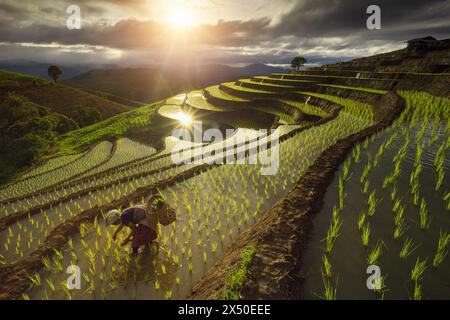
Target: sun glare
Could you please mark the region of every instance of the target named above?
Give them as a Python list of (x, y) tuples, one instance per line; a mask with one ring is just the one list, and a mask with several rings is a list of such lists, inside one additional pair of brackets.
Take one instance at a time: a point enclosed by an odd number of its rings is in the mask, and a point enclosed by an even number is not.
[(191, 117), (187, 114), (183, 112), (180, 112), (176, 114), (175, 117), (182, 125), (190, 125), (193, 121)]
[(188, 11), (184, 10), (175, 10), (172, 15), (170, 19), (171, 24), (177, 27), (181, 28), (185, 28), (191, 26), (193, 23), (191, 14)]

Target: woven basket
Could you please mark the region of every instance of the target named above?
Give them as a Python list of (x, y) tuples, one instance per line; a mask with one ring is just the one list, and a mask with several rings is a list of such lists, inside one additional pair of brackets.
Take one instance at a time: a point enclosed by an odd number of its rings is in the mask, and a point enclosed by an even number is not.
[(166, 204), (160, 209), (155, 211), (158, 219), (158, 222), (163, 225), (166, 226), (176, 221), (176, 214), (175, 210), (170, 207), (170, 206)]

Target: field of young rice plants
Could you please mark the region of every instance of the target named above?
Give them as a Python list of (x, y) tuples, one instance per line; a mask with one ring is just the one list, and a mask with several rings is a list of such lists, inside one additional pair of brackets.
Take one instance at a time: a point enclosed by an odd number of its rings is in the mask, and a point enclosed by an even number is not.
[(91, 168), (107, 161), (113, 149), (113, 143), (105, 141), (98, 144), (89, 151), (86, 155), (81, 157), (77, 160), (66, 165), (33, 177), (29, 179), (24, 179), (1, 188), (0, 191), (0, 201), (4, 201), (8, 199), (21, 196), (38, 191), (68, 179), (73, 176), (87, 171)]
[[(335, 119), (299, 132), (279, 145), (280, 151), (279, 169), (274, 176), (264, 176), (260, 174), (263, 165), (230, 164), (213, 167), (199, 175), (160, 191), (177, 212), (177, 222), (167, 227), (159, 227), (158, 245), (133, 260), (129, 255), (129, 249), (120, 247), (111, 239), (114, 229), (106, 226), (101, 218), (81, 226), (79, 231), (62, 250), (56, 250), (54, 257), (44, 260), (44, 269), (30, 276), (33, 284), (23, 297), (35, 299), (76, 298), (85, 299), (98, 298), (108, 298), (172, 299), (185, 297), (195, 283), (220, 257), (238, 235), (257, 219), (259, 215), (268, 209), (290, 189), (320, 154), (338, 140), (372, 125), (373, 117), (370, 106), (350, 100), (339, 99), (343, 108)], [(36, 247), (37, 239), (44, 240), (46, 232), (65, 219), (91, 207), (109, 202), (125, 194), (129, 194), (140, 185), (149, 185), (165, 176), (174, 176), (192, 164), (179, 166), (152, 176), (120, 183), (111, 187), (99, 190), (57, 206), (15, 224), (2, 233), (2, 243), (8, 243), (8, 248), (0, 248), (3, 260), (9, 262), (31, 253)], [(69, 291), (66, 286), (66, 267), (74, 261), (83, 272), (83, 290)], [(281, 135), (299, 126), (281, 126)], [(322, 95), (323, 100), (334, 98)], [(30, 231), (38, 236), (29, 237)], [(237, 151), (245, 146), (238, 145)], [(146, 200), (142, 199), (132, 205)]]
[[(305, 298), (328, 299), (445, 299), (450, 296), (450, 260), (447, 256), (450, 239), (450, 186), (448, 177), (450, 173), (450, 100), (419, 92), (402, 91), (398, 93), (406, 102), (406, 109), (392, 126), (356, 145), (336, 176), (324, 199), (324, 208), (315, 216), (313, 233), (309, 246), (304, 255), (302, 276), (307, 279), (302, 292)], [(367, 286), (368, 278), (374, 271), (374, 265), (380, 272), (380, 276), (369, 281), (371, 288)]]

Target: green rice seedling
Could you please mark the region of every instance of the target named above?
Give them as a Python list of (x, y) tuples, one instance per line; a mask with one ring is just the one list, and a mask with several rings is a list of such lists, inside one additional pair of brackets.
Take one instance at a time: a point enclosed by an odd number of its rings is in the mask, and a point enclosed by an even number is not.
[(377, 207), (381, 200), (377, 200), (376, 195), (376, 190), (373, 190), (369, 196), (368, 203), (368, 209), (367, 214), (370, 218), (371, 217), (375, 214), (376, 210)]
[(423, 276), (423, 274), (427, 268), (426, 264), (427, 262), (427, 260), (421, 260), (419, 256), (416, 261), (415, 265), (411, 271), (411, 280), (417, 282), (422, 280)]
[(383, 275), (378, 278), (375, 278), (374, 281), (374, 286), (373, 291), (382, 299), (384, 299), (384, 294), (388, 291), (386, 283), (387, 275)]
[(42, 283), (41, 281), (41, 277), (39, 273), (35, 273), (33, 276), (29, 276), (29, 278), (32, 283), (34, 287), (40, 287)]
[(428, 212), (425, 200), (424, 198), (421, 199), (420, 210), (420, 228), (423, 230), (427, 230), (429, 227), (431, 222), (428, 216)]
[(56, 288), (52, 280), (53, 279), (46, 279), (46, 281), (48, 285), (49, 289), (50, 287), (51, 292), (55, 292), (56, 290)]
[(400, 251), (399, 256), (401, 259), (405, 259), (411, 255), (417, 248), (419, 246), (414, 247), (414, 244), (412, 240), (413, 239), (407, 238), (403, 244), (403, 245)]
[(449, 211), (450, 211), (450, 192), (447, 192), (443, 198), (443, 199), (446, 203), (446, 210)]
[(329, 278), (323, 275), (322, 274), (322, 279), (324, 287), (324, 295), (322, 298), (325, 300), (336, 300), (337, 298), (337, 289), (338, 279), (336, 282), (336, 286), (334, 286)]
[(402, 215), (400, 218), (396, 218), (400, 215), (397, 215), (395, 220), (395, 226), (393, 236), (394, 240), (397, 240), (406, 232), (407, 228), (406, 223), (405, 225), (405, 220)]
[(46, 270), (50, 270), (51, 268), (51, 264), (50, 259), (46, 256), (41, 259), (43, 260), (41, 260)]
[(351, 178), (350, 174), (351, 158), (347, 158), (349, 159), (345, 161), (343, 167), (343, 175), (342, 177), (343, 181), (347, 181)]
[(339, 209), (342, 210), (344, 205), (344, 200), (345, 196), (344, 191), (344, 182), (345, 178), (341, 176), (339, 178), (339, 188), (338, 186), (339, 192)]
[(422, 286), (417, 280), (414, 285), (413, 301), (414, 300), (422, 300)]
[(337, 238), (339, 234), (339, 231), (341, 227), (342, 223), (342, 221), (339, 216), (339, 212), (337, 208), (335, 206), (333, 209), (333, 217), (329, 228), (327, 232), (326, 241), (326, 252), (329, 253), (331, 252), (334, 245), (334, 243)]
[(366, 216), (367, 217), (364, 211), (361, 211), (361, 212), (358, 219), (358, 230), (360, 230), (361, 231), (363, 227), (366, 220)]
[(327, 255), (323, 255), (322, 259), (323, 261), (324, 269), (322, 270), (322, 274), (325, 274), (326, 277), (331, 278), (332, 274), (332, 267)]
[(368, 222), (362, 229), (362, 236), (361, 234), (362, 242), (363, 246), (366, 247), (368, 246), (370, 238), (370, 225)]
[(25, 300), (30, 300), (30, 298), (28, 294), (24, 293), (22, 295), (22, 299)]
[(354, 151), (353, 153), (353, 157), (355, 161), (356, 164), (359, 164), (360, 162), (361, 152), (361, 148), (360, 144), (357, 144), (353, 151)]
[(378, 241), (376, 245), (370, 252), (368, 255), (367, 260), (368, 265), (372, 265), (376, 263), (381, 256), (382, 254), (383, 246), (383, 242), (379, 241)]
[(450, 233), (442, 233), (442, 231), (441, 231), (435, 255), (433, 261), (433, 267), (437, 268), (444, 260), (448, 252), (447, 247), (450, 242)]
[(397, 185), (396, 185), (392, 188), (391, 195), (391, 199), (393, 202), (396, 197), (398, 192), (398, 190)]

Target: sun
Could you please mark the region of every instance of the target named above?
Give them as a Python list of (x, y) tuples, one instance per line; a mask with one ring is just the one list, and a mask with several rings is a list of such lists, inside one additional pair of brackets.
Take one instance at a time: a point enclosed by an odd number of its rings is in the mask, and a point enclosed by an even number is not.
[(174, 10), (171, 17), (170, 18), (170, 23), (175, 26), (181, 28), (186, 28), (192, 26), (193, 22), (192, 16), (187, 10), (183, 10), (179, 9), (178, 10)]
[(192, 120), (191, 116), (183, 112), (179, 112), (173, 117), (176, 119), (183, 125), (186, 126), (192, 124), (193, 120)]

